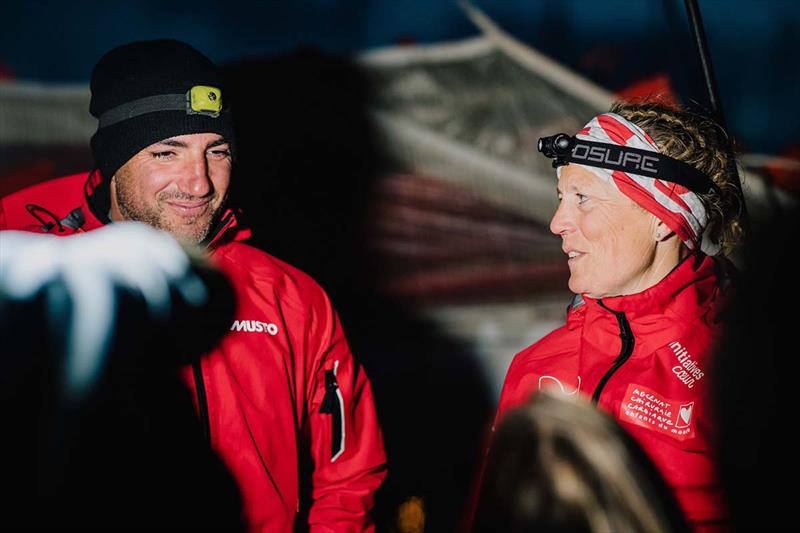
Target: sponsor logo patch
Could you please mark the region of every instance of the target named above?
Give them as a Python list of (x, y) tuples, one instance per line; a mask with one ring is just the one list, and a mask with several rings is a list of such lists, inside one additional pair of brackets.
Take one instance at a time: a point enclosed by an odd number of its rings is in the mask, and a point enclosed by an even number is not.
[(704, 372), (700, 367), (689, 351), (678, 341), (674, 341), (668, 345), (673, 351), (677, 359), (676, 364), (672, 369), (673, 374), (684, 384), (689, 388), (693, 388), (696, 383), (704, 377)]
[(235, 320), (231, 326), (230, 331), (245, 332), (252, 332), (265, 333), (273, 336), (278, 333), (278, 328), (276, 324), (263, 322), (255, 320)]
[(695, 402), (688, 402), (666, 398), (649, 388), (635, 384), (629, 385), (620, 408), (619, 419), (663, 434), (681, 441), (693, 438), (695, 434), (693, 420)]
[(567, 396), (571, 396), (576, 394), (580, 388), (581, 384), (581, 377), (577, 376), (577, 385), (572, 390), (563, 384), (562, 381), (555, 377), (547, 375), (543, 375), (539, 377), (538, 386), (538, 390), (548, 390), (552, 391), (557, 390), (562, 394)]
[(623, 147), (611, 145), (601, 146), (591, 146), (578, 142), (572, 154), (571, 159), (577, 162), (582, 160), (621, 166), (627, 170), (636, 173), (657, 174), (658, 170), (657, 165), (659, 161), (658, 157), (640, 154), (635, 152), (625, 150)]

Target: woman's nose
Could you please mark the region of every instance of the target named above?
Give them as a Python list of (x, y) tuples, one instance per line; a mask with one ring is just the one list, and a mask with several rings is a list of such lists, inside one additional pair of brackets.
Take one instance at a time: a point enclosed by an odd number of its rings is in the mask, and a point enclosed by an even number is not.
[(550, 231), (557, 235), (561, 235), (567, 232), (574, 227), (573, 217), (572, 216), (570, 207), (563, 201), (561, 201), (550, 223)]

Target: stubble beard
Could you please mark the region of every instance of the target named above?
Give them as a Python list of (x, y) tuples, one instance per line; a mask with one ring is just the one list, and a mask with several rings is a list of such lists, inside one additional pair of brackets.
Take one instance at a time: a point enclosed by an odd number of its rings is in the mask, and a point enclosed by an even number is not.
[(138, 206), (135, 200), (137, 195), (124, 177), (120, 180), (117, 174), (116, 185), (116, 196), (117, 206), (122, 217), (126, 220), (141, 222), (168, 233), (180, 241), (196, 244), (204, 241), (208, 236), (213, 224), (217, 219), (225, 204), (225, 198), (216, 209), (210, 207), (214, 202), (215, 198), (211, 199), (207, 211), (197, 216), (189, 217), (178, 217), (174, 220), (169, 219), (162, 204), (166, 200), (192, 201), (197, 199), (191, 195), (179, 194), (172, 194), (156, 197), (156, 203), (154, 207), (144, 205)]

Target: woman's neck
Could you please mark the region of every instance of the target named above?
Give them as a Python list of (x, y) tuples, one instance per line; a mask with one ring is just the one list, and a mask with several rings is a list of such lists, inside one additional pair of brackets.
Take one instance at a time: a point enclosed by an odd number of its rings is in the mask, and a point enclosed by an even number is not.
[(633, 288), (628, 294), (636, 294), (652, 287), (659, 283), (663, 279), (684, 259), (690, 254), (690, 250), (673, 235), (673, 237), (664, 241), (660, 241), (656, 245), (650, 267), (645, 270)]

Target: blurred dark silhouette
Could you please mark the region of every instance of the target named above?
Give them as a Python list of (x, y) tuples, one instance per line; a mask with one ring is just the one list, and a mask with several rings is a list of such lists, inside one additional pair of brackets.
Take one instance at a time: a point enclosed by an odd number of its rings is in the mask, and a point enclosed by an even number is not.
[[(140, 225), (141, 234), (131, 236), (129, 224), (116, 224), (88, 235), (60, 238), (13, 232), (0, 232), (3, 254), (0, 281), (0, 335), (3, 355), (0, 359), (0, 401), (7, 408), (2, 442), (3, 530), (148, 530), (243, 531), (238, 490), (231, 476), (204, 440), (190, 392), (179, 377), (179, 367), (211, 348), (224, 332), (235, 307), (233, 292), (223, 276), (197, 260), (180, 275), (181, 252), (172, 238)], [(109, 237), (119, 248), (87, 256), (86, 245), (109, 246)], [(78, 239), (83, 247), (80, 261), (62, 261), (74, 255)], [(79, 282), (90, 280), (92, 292)]]
[[(235, 171), (231, 191), (231, 205), (241, 207), (255, 231), (249, 242), (298, 267), (318, 267), (312, 273), (332, 297), (357, 275), (369, 272), (358, 260), (364, 260), (364, 214), (371, 191), (384, 163), (366, 106), (369, 95), (365, 75), (351, 62), (310, 50), (301, 50), (290, 55), (241, 61), (228, 68), (227, 88), (232, 99), (237, 138)], [(340, 279), (344, 273), (351, 279)]]
[(721, 344), (714, 374), (713, 390), (719, 430), (719, 453), (721, 477), (727, 499), (732, 531), (771, 531), (784, 530), (797, 521), (796, 495), (791, 487), (800, 475), (796, 441), (793, 433), (798, 371), (796, 335), (797, 328), (796, 307), (800, 294), (797, 282), (797, 265), (794, 255), (800, 229), (800, 216), (796, 210), (776, 214), (756, 227), (745, 252), (745, 267), (737, 286), (737, 296), (729, 317), (726, 337)]
[(690, 531), (672, 493), (642, 449), (608, 414), (597, 409), (584, 397), (550, 393), (536, 393), (528, 403), (507, 413), (497, 427), (489, 453), (474, 523), (475, 533), (503, 531), (509, 533), (546, 532), (603, 532), (616, 531), (661, 532)]
[(454, 531), (461, 519), (485, 431), (494, 408), (484, 376), (468, 347), (446, 336), (407, 304), (382, 296), (378, 289), (382, 273), (381, 260), (366, 243), (371, 222), (367, 217), (372, 195), (393, 163), (386, 157), (368, 111), (370, 88), (366, 75), (355, 63), (312, 50), (301, 50), (285, 56), (244, 61), (228, 66), (228, 91), (232, 98), (238, 140), (231, 203), (243, 207), (254, 236), (249, 242), (309, 273), (324, 287), (339, 310), (352, 351), (361, 361), (371, 379), (389, 460), (389, 476), (376, 497), (375, 519), (378, 531), (398, 531), (398, 507), (413, 496), (423, 499), (426, 531)]

